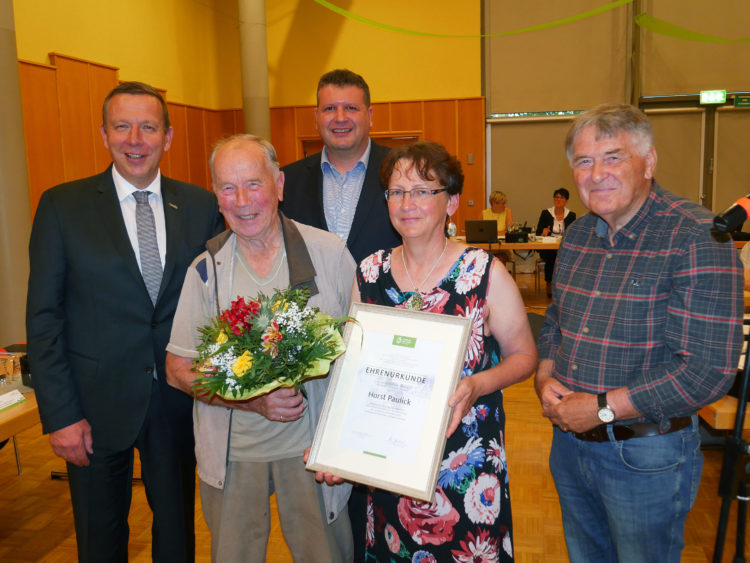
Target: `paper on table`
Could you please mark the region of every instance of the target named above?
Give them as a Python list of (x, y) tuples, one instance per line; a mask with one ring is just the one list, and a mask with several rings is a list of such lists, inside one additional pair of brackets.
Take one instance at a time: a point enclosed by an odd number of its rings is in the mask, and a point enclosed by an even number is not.
[(22, 393), (17, 389), (11, 391), (0, 395), (0, 411), (4, 410), (14, 405), (22, 402), (26, 400)]

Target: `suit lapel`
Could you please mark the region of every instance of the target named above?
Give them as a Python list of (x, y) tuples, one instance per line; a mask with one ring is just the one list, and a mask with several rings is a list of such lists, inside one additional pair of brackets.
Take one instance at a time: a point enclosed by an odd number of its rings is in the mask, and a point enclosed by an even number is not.
[(310, 185), (314, 186), (315, 191), (314, 195), (316, 202), (315, 210), (316, 208), (319, 214), (318, 221), (322, 229), (329, 230), (325, 216), (324, 200), (323, 195), (323, 175), (321, 167), (322, 157), (322, 151), (309, 165), (309, 173), (312, 180)]
[(175, 269), (175, 261), (178, 254), (178, 248), (181, 237), (183, 226), (182, 198), (175, 185), (170, 179), (162, 175), (161, 180), (161, 188), (164, 210), (167, 246), (166, 250), (165, 265), (160, 288), (159, 297), (161, 297), (162, 293), (167, 285)]
[(142, 284), (146, 296), (148, 296), (132, 245), (128, 236), (112, 176), (112, 164), (108, 169), (100, 175), (95, 202), (96, 212), (104, 227), (105, 231), (109, 234), (118, 255), (121, 256), (131, 274)]
[(373, 209), (378, 205), (382, 205), (383, 192), (380, 186), (379, 174), (380, 162), (382, 162), (382, 158), (378, 158), (380, 147), (373, 142), (371, 145), (370, 155), (362, 188), (347, 241), (347, 246), (351, 247), (352, 243), (369, 224), (368, 217)]

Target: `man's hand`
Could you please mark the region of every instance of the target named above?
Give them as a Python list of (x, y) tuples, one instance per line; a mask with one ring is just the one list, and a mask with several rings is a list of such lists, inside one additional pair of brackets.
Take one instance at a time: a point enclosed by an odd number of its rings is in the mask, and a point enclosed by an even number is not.
[(307, 405), (301, 392), (295, 390), (291, 387), (282, 387), (261, 396), (252, 399), (246, 402), (246, 410), (254, 411), (273, 421), (290, 422), (298, 420), (304, 415)]
[(564, 431), (584, 432), (602, 424), (597, 415), (598, 409), (597, 398), (595, 394), (580, 392), (569, 393), (556, 402), (543, 409), (543, 414), (555, 424)]
[(73, 464), (79, 466), (89, 466), (89, 461), (88, 454), (93, 454), (93, 444), (91, 427), (85, 418), (77, 422), (51, 433), (49, 437), (50, 443), (53, 450), (56, 455)]

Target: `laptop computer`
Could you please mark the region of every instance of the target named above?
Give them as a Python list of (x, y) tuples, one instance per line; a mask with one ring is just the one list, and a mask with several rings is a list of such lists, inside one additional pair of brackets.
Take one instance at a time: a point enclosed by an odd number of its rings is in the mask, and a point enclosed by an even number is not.
[(497, 224), (497, 220), (465, 220), (466, 240), (467, 243), (498, 243)]

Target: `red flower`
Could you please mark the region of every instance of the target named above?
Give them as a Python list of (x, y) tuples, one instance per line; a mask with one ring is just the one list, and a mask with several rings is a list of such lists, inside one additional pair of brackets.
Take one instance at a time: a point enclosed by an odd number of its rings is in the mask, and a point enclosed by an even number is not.
[(424, 503), (407, 497), (402, 497), (399, 501), (397, 509), (399, 520), (415, 542), (420, 545), (430, 544), (439, 545), (452, 540), (454, 536), (454, 527), (460, 517), (458, 512), (452, 505), (441, 487), (437, 487), (433, 504)]
[(235, 335), (239, 336), (252, 327), (252, 322), (257, 316), (260, 310), (260, 306), (258, 302), (252, 299), (246, 304), (244, 297), (237, 297), (239, 298), (232, 302), (230, 308), (221, 313), (220, 320), (229, 324), (230, 328)]

